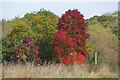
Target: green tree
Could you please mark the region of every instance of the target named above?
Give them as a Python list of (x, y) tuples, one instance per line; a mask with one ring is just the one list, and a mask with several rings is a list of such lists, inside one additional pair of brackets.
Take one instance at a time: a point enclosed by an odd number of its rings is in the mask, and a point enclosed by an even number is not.
[(8, 37), (2, 40), (3, 41), (2, 46), (3, 44), (2, 50), (3, 48), (3, 55), (2, 57), (4, 61), (10, 61), (11, 57), (11, 55), (14, 53), (10, 52), (13, 50), (11, 49), (16, 49), (20, 44), (20, 42), (22, 42), (25, 36), (31, 36), (31, 37), (35, 42), (35, 44), (39, 46), (40, 50), (39, 48), (39, 55), (43, 61), (48, 61), (52, 60), (52, 52), (53, 48), (52, 46), (52, 42), (54, 39), (53, 35), (57, 30), (57, 26), (56, 28), (58, 20), (59, 17), (55, 15), (51, 12), (50, 11), (42, 10), (43, 11), (39, 11), (36, 13), (28, 13), (22, 18), (16, 18), (13, 20), (12, 21), (12, 25), (10, 26), (11, 30), (11, 32), (8, 36)]

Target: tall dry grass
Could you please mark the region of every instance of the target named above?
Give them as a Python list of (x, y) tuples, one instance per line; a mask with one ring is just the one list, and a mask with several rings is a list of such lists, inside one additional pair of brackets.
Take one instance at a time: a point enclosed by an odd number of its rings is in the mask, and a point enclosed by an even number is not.
[(5, 78), (117, 78), (118, 75), (117, 72), (111, 72), (111, 71), (108, 65), (102, 65), (101, 68), (95, 71), (93, 71), (89, 72), (89, 65), (85, 64), (87, 65), (76, 65), (70, 66), (60, 65), (50, 64), (48, 65), (36, 66), (32, 64), (28, 63), (27, 64), (23, 65), (25, 64), (6, 64), (2, 66), (2, 77)]

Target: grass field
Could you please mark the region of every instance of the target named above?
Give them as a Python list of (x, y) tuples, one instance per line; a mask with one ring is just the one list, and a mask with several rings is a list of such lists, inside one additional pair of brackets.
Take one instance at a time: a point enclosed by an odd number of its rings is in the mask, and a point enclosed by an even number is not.
[(41, 65), (36, 66), (32, 64), (28, 63), (26, 64), (15, 64), (17, 65), (13, 64), (8, 64), (2, 65), (2, 77), (5, 78), (117, 78), (118, 74), (117, 71), (113, 72), (111, 70), (109, 66), (105, 65), (105, 64), (100, 67), (100, 68), (95, 71), (89, 71), (89, 65), (75, 65), (71, 66), (57, 65), (53, 64), (45, 65), (39, 66)]

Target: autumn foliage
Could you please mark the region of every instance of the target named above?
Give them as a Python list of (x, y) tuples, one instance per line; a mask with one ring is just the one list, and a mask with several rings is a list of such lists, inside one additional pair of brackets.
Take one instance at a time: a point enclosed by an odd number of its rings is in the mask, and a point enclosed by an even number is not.
[(13, 57), (15, 62), (34, 62), (35, 64), (43, 62), (42, 61), (40, 58), (39, 53), (38, 49), (39, 51), (39, 47), (38, 46), (34, 44), (34, 42), (31, 38), (31, 36), (26, 36), (23, 40), (23, 41), (19, 47), (18, 45), (18, 47), (15, 51), (14, 48), (12, 52), (16, 54), (11, 55), (13, 56), (15, 57)]
[(54, 33), (58, 31), (56, 27), (58, 22), (58, 19), (59, 17), (55, 15), (55, 14), (50, 11), (49, 11), (42, 9), (40, 11), (24, 14), (26, 15), (22, 18), (16, 18), (9, 22), (11, 23), (7, 24), (8, 26), (9, 24), (10, 31), (6, 31), (6, 32), (10, 32), (9, 33), (6, 38), (2, 39), (2, 61), (5, 62), (7, 61), (8, 62), (14, 61), (14, 56), (12, 55), (16, 54), (12, 52), (13, 49), (17, 49), (19, 47), (17, 46), (25, 47), (21, 45), (20, 44), (26, 36), (31, 36), (31, 39), (34, 40), (34, 44), (38, 45), (39, 47), (38, 52), (39, 50), (39, 52), (38, 56), (39, 55), (43, 62), (45, 61), (50, 62), (48, 61), (52, 61), (53, 57), (52, 52), (53, 54), (53, 48), (54, 48), (52, 44), (54, 40), (54, 36), (53, 38)]
[(77, 64), (75, 63), (80, 64), (84, 64), (86, 62), (87, 50), (85, 47), (86, 43), (86, 40), (89, 36), (89, 34), (86, 34), (86, 27), (89, 25), (85, 22), (85, 18), (84, 20), (82, 13), (81, 15), (80, 12), (77, 9), (73, 10), (69, 10), (63, 14), (61, 18), (59, 20), (58, 25), (57, 23), (59, 31), (55, 33), (54, 37), (55, 39), (53, 43), (54, 48), (54, 52), (53, 55), (56, 56), (56, 60), (61, 64), (66, 64), (68, 65)]

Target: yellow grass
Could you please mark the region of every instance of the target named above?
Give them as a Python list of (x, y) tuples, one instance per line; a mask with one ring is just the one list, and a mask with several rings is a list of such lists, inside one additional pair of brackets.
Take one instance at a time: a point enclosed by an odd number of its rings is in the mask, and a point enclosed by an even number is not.
[(117, 78), (118, 75), (117, 72), (109, 72), (111, 71), (109, 67), (110, 66), (104, 65), (99, 69), (100, 70), (94, 71), (89, 72), (89, 65), (77, 65), (69, 66), (57, 65), (53, 64), (38, 66), (33, 65), (33, 64), (28, 63), (24, 65), (22, 64), (10, 64), (2, 65), (2, 77), (7, 78)]

